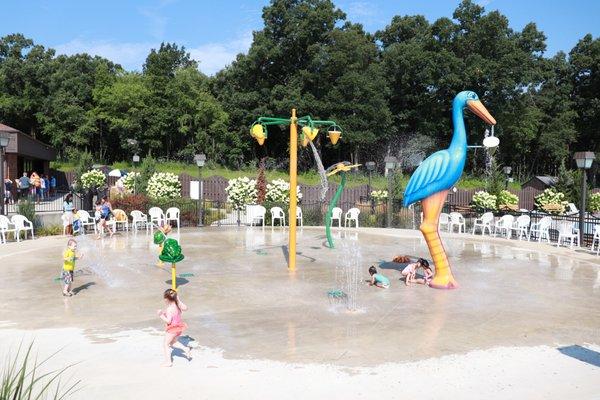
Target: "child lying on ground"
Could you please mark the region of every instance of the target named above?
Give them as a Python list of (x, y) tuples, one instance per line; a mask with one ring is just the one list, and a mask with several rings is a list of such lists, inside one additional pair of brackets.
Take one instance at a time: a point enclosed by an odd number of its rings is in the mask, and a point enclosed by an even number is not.
[(390, 284), (390, 282), (388, 278), (383, 275), (377, 273), (376, 267), (372, 266), (369, 269), (369, 273), (371, 276), (370, 285), (379, 287), (380, 288), (389, 288)]

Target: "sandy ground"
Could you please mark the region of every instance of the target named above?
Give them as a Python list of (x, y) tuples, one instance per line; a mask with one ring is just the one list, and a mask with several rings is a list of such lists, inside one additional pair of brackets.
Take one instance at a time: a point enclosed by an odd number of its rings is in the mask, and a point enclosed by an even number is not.
[(130, 331), (112, 337), (113, 341), (101, 344), (93, 344), (77, 329), (39, 330), (34, 333), (4, 328), (0, 333), (1, 352), (22, 339), (34, 339), (41, 359), (56, 349), (63, 348), (48, 364), (47, 368), (58, 368), (78, 362), (67, 375), (71, 380), (82, 379), (80, 390), (73, 399), (326, 399), (560, 399), (597, 399), (600, 394), (600, 346), (592, 345), (574, 349), (571, 353), (582, 360), (565, 355), (555, 348), (547, 346), (525, 347), (502, 347), (405, 363), (389, 363), (371, 367), (350, 368), (323, 364), (300, 364), (263, 360), (235, 360), (223, 358), (221, 350), (201, 347), (194, 350), (191, 362), (177, 355), (172, 368), (159, 367), (161, 336), (152, 332)]
[[(175, 353), (174, 368), (161, 368), (162, 328), (154, 313), (161, 305), (161, 293), (170, 283), (168, 269), (156, 268), (156, 250), (147, 235), (119, 235), (115, 238), (96, 241), (89, 237), (79, 239), (84, 258), (77, 266), (84, 273), (76, 277), (77, 296), (63, 299), (56, 277), (60, 269), (60, 256), (65, 244), (65, 238), (44, 238), (0, 247), (0, 358), (20, 343), (34, 339), (41, 358), (63, 348), (46, 366), (56, 368), (75, 363), (73, 378), (82, 380), (82, 388), (75, 398), (88, 399), (170, 398), (193, 399), (320, 399), (324, 398), (433, 399), (600, 399), (600, 263), (598, 257), (583, 252), (532, 243), (459, 235), (444, 235), (449, 257), (461, 287), (454, 291), (438, 291), (421, 286), (408, 288), (398, 280), (399, 272), (386, 262), (396, 254), (426, 255), (425, 244), (416, 231), (362, 229), (336, 233), (337, 250), (323, 249), (324, 235), (321, 229), (305, 229), (299, 232), (298, 272), (290, 275), (285, 266), (286, 231), (279, 230), (212, 228), (182, 231), (179, 238), (187, 258), (178, 266), (180, 293), (191, 309), (183, 315), (190, 327), (188, 333), (199, 346), (190, 362)], [(343, 287), (349, 254), (358, 260), (359, 278), (367, 278), (366, 269), (372, 263), (393, 280), (390, 290), (375, 289), (361, 282), (356, 291), (358, 310), (348, 314), (344, 305), (328, 303), (326, 291)]]

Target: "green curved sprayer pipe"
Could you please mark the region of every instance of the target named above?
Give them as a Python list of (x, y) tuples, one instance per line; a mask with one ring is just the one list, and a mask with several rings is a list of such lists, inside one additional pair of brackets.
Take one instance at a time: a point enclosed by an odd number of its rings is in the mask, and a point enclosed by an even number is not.
[(336, 192), (329, 205), (328, 210), (325, 217), (326, 235), (329, 248), (334, 248), (334, 244), (333, 239), (331, 235), (331, 220), (333, 209), (336, 205), (344, 189), (346, 181), (346, 175), (344, 171), (340, 172), (341, 176), (341, 182)]

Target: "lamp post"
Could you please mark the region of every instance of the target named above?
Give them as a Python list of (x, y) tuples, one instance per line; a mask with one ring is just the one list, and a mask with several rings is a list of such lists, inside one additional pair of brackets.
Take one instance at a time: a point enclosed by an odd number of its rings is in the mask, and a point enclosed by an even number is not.
[(506, 189), (508, 189), (509, 177), (511, 173), (512, 169), (510, 166), (505, 166), (504, 168), (503, 166), (503, 171), (506, 176), (505, 190)]
[(1, 202), (0, 209), (0, 215), (5, 215), (5, 188), (4, 165), (4, 155), (5, 149), (8, 145), (10, 140), (10, 134), (7, 132), (0, 131), (0, 175), (1, 179), (0, 192), (0, 198)]
[(135, 154), (134, 154), (132, 159), (133, 163), (134, 173), (133, 178), (134, 176), (134, 194), (136, 194), (136, 191), (138, 176), (136, 176), (135, 169), (136, 163), (137, 165), (140, 161), (140, 157), (137, 153)]
[(198, 188), (199, 192), (198, 197), (198, 218), (199, 218), (197, 227), (203, 226), (203, 190), (201, 178), (201, 169), (205, 164), (206, 160), (206, 156), (203, 152), (194, 156), (194, 160), (198, 168)]
[(368, 199), (371, 200), (371, 183), (372, 173), (376, 166), (375, 162), (371, 161), (369, 161), (365, 163), (365, 165), (368, 171)]
[(295, 271), (296, 267), (296, 227), (297, 221), (296, 217), (297, 205), (297, 170), (298, 124), (302, 127), (301, 133), (302, 145), (307, 146), (308, 142), (313, 140), (319, 132), (319, 127), (324, 127), (328, 128), (327, 133), (330, 140), (333, 145), (337, 143), (341, 136), (341, 128), (333, 121), (328, 121), (314, 120), (309, 116), (305, 116), (298, 118), (296, 115), (296, 109), (291, 109), (291, 118), (259, 117), (251, 127), (250, 132), (251, 136), (255, 138), (260, 145), (263, 145), (267, 136), (267, 127), (270, 125), (289, 125), (290, 143), (289, 149), (290, 161), (289, 167), (290, 175), (290, 190), (289, 217), (288, 268), (290, 272)]
[(136, 184), (137, 178), (135, 175), (135, 167), (136, 163), (139, 163), (140, 159), (139, 155), (137, 153), (138, 148), (138, 144), (139, 142), (135, 139), (129, 138), (131, 139), (127, 139), (128, 146), (129, 145), (132, 149), (134, 154), (132, 158), (134, 173), (134, 194), (136, 194)]
[(392, 223), (392, 201), (393, 179), (393, 174), (397, 164), (397, 158), (393, 156), (386, 156), (384, 160), (385, 162), (385, 167), (387, 171), (388, 185), (387, 211), (386, 220), (386, 226), (391, 229)]
[(579, 246), (583, 246), (584, 232), (584, 222), (586, 206), (587, 186), (587, 170), (591, 167), (593, 162), (595, 158), (595, 153), (588, 151), (584, 152), (575, 152), (574, 158), (579, 169), (582, 169), (582, 182), (581, 201), (579, 213)]

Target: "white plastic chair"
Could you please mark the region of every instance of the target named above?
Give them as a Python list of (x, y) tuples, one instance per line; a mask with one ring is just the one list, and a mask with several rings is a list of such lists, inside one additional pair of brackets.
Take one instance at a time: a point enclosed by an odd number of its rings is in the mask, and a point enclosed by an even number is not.
[(246, 205), (246, 223), (248, 223), (252, 226), (258, 226), (259, 224), (264, 227), (265, 225), (266, 208), (261, 205)]
[(488, 229), (489, 234), (491, 235), (492, 233), (492, 222), (494, 218), (494, 216), (492, 212), (486, 212), (479, 218), (475, 219), (475, 222), (474, 222), (472, 234), (474, 235), (477, 227), (480, 227), (482, 236), (484, 235), (486, 229)]
[(360, 210), (357, 208), (350, 208), (344, 217), (344, 224), (347, 228), (350, 221), (350, 226), (353, 220), (357, 229), (359, 226), (359, 221), (358, 216), (359, 218)]
[(85, 228), (88, 227), (93, 227), (95, 234), (97, 230), (96, 224), (94, 220), (87, 211), (83, 210), (79, 210), (78, 213), (81, 223), (81, 231), (84, 235), (85, 233)]
[(296, 211), (296, 218), (297, 222), (299, 221), (300, 226), (303, 227), (303, 213), (301, 207), (297, 206)]
[(119, 209), (114, 209), (113, 212), (114, 219), (110, 220), (114, 222), (115, 231), (120, 226), (122, 226), (123, 230), (129, 231), (129, 221), (127, 215), (123, 210)]
[(464, 233), (466, 232), (466, 225), (465, 220), (461, 213), (455, 212), (451, 212), (449, 216), (450, 217), (450, 221), (448, 225), (448, 229), (450, 232), (454, 232), (454, 226), (458, 226), (458, 233), (461, 233), (461, 229), (463, 234)]
[(132, 223), (132, 229), (135, 231), (139, 230), (138, 229), (140, 224), (142, 224), (142, 227), (147, 230), (148, 228), (148, 219), (147, 215), (138, 210), (133, 210), (130, 214), (132, 218), (131, 225)]
[(528, 236), (528, 241), (531, 239), (531, 235), (534, 233), (540, 243), (545, 237), (548, 243), (550, 243), (549, 229), (552, 223), (552, 218), (548, 216), (544, 216), (546, 217), (541, 218), (539, 222), (531, 224)]
[(338, 227), (341, 228), (341, 223), (343, 210), (340, 208), (339, 207), (335, 207), (332, 211), (331, 222), (331, 226), (333, 226), (333, 222), (334, 220), (338, 220)]
[(11, 222), (15, 227), (15, 233), (18, 243), (20, 240), (20, 232), (22, 231), (25, 233), (24, 238), (27, 239), (27, 231), (31, 231), (32, 240), (34, 238), (33, 223), (24, 216), (18, 214), (11, 217)]
[(521, 240), (523, 236), (526, 238), (528, 237), (528, 230), (530, 223), (530, 217), (527, 215), (520, 215), (516, 220), (511, 228), (511, 234), (513, 230), (517, 235), (518, 233), (518, 239)]
[(165, 221), (165, 216), (161, 208), (157, 207), (153, 207), (149, 209), (148, 213), (150, 217), (150, 222), (149, 220), (151, 231), (152, 233), (153, 231), (154, 225), (155, 223), (158, 227), (162, 227), (163, 221)]
[(570, 239), (570, 248), (572, 249), (575, 241), (577, 241), (577, 245), (579, 248), (579, 233), (574, 230), (573, 222), (567, 221), (559, 221), (557, 224), (558, 236), (557, 247), (559, 247), (565, 239)]
[(598, 247), (596, 251), (596, 255), (600, 254), (600, 225), (595, 225), (594, 228), (594, 233), (592, 241), (591, 249), (592, 253), (594, 251), (595, 243), (598, 242)]
[(494, 225), (494, 235), (497, 235), (499, 231), (501, 235), (505, 235), (508, 239), (510, 236), (511, 230), (515, 219), (514, 216), (510, 215), (503, 215)]
[(441, 230), (443, 225), (447, 229), (449, 232), (450, 218), (449, 214), (445, 213), (440, 213), (438, 227), (439, 230)]
[(270, 211), (271, 212), (272, 228), (274, 225), (274, 223), (276, 219), (280, 221), (281, 226), (285, 226), (285, 214), (282, 208), (278, 207), (272, 207)]
[[(16, 230), (14, 226), (10, 220), (5, 216), (4, 215), (0, 215), (0, 243), (6, 243), (6, 240), (7, 234), (12, 232), (14, 238), (16, 238)], [(13, 225), (13, 228), (11, 228), (11, 225)]]
[(170, 221), (176, 221), (177, 223), (177, 228), (179, 232), (180, 224), (180, 209), (176, 207), (172, 207), (168, 209), (167, 208), (165, 215), (165, 219), (167, 223)]
[(67, 216), (64, 212), (60, 217), (61, 219), (63, 230), (63, 235), (66, 235), (66, 229), (71, 223), (71, 222), (68, 218), (67, 220)]

